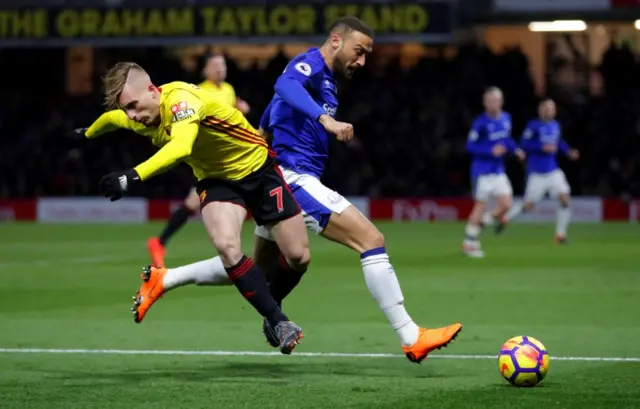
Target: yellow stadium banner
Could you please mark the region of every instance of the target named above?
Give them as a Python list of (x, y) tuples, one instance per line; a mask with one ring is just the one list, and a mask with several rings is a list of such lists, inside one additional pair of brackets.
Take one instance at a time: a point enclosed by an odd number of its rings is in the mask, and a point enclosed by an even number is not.
[(109, 9), (87, 8), (52, 8), (0, 9), (0, 46), (63, 46), (81, 43), (99, 45), (124, 45), (181, 44), (206, 40), (221, 42), (241, 42), (314, 41), (323, 37), (332, 23), (338, 18), (351, 15), (358, 16), (374, 28), (377, 41), (447, 41), (452, 30), (452, 12), (450, 3), (437, 1), (428, 3), (354, 4), (247, 6), (238, 5), (165, 8), (115, 8)]

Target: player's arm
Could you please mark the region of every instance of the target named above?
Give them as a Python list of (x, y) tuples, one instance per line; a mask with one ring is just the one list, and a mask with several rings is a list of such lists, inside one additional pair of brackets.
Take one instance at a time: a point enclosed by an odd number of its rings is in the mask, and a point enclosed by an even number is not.
[(578, 160), (580, 156), (579, 150), (571, 148), (569, 144), (562, 138), (560, 138), (558, 146), (558, 148), (562, 154), (566, 156), (571, 160)]
[(559, 151), (563, 154), (568, 156), (572, 149), (566, 141), (562, 138), (559, 139), (558, 147)]
[(504, 145), (508, 154), (514, 155), (521, 159), (522, 160), (524, 160), (526, 154), (524, 150), (520, 148), (512, 136), (510, 134), (505, 138), (504, 143)]
[(115, 131), (119, 129), (133, 129), (133, 124), (134, 122), (129, 119), (124, 111), (120, 110), (113, 110), (104, 113), (87, 128), (76, 129), (76, 133), (85, 137), (85, 138), (92, 139), (104, 134)]
[(493, 157), (492, 150), (493, 146), (490, 144), (482, 143), (480, 139), (480, 135), (482, 131), (481, 124), (477, 121), (475, 121), (468, 135), (466, 147), (467, 152), (477, 157)]
[(293, 108), (316, 120), (326, 113), (324, 109), (319, 105), (315, 101), (306, 88), (312, 86), (314, 78), (317, 76), (322, 75), (322, 71), (321, 67), (313, 67), (306, 62), (297, 62), (299, 63), (289, 65), (278, 79), (274, 87), (276, 93)]
[(269, 143), (271, 142), (272, 136), (270, 129), (270, 118), (272, 102), (269, 102), (261, 117), (258, 130), (261, 136)]
[(522, 149), (526, 152), (542, 152), (542, 144), (537, 135), (536, 129), (534, 128), (533, 123), (529, 122), (526, 126), (521, 138), (520, 147)]
[(204, 105), (201, 100), (192, 94), (185, 91), (176, 90), (172, 93), (171, 97), (167, 101), (165, 105), (171, 107), (178, 104), (186, 103), (184, 107), (173, 113), (172, 119), (173, 123), (170, 130), (172, 139), (150, 158), (134, 168), (134, 170), (142, 182), (154, 176), (167, 170), (191, 154), (193, 146), (197, 137), (199, 129), (199, 121), (205, 117), (204, 110)]

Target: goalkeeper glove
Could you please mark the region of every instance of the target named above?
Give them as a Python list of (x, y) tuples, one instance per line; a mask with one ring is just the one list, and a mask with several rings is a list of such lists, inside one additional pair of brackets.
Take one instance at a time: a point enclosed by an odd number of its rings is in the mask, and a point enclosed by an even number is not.
[(134, 185), (141, 183), (141, 179), (134, 169), (131, 169), (124, 172), (112, 172), (102, 177), (99, 183), (100, 189), (103, 195), (113, 201), (121, 199), (124, 193), (128, 192)]

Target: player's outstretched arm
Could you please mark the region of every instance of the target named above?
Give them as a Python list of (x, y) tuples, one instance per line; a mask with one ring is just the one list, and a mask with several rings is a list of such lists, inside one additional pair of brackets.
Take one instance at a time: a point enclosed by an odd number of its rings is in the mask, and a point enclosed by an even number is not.
[(132, 129), (133, 122), (129, 119), (124, 111), (120, 110), (114, 110), (103, 113), (89, 128), (82, 128), (75, 131), (78, 133), (84, 131), (83, 136), (89, 139), (95, 138), (103, 134), (115, 131), (119, 129)]

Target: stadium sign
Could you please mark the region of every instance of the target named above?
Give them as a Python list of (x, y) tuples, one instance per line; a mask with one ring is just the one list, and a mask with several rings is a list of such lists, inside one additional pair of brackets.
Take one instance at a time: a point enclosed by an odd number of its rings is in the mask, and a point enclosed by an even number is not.
[(341, 17), (349, 15), (358, 16), (374, 28), (377, 42), (416, 41), (429, 42), (448, 41), (451, 30), (453, 17), (450, 2), (422, 2), (383, 4), (311, 4), (260, 6), (241, 5), (157, 8), (113, 8), (109, 9), (87, 8), (34, 8), (0, 9), (0, 47), (61, 46), (84, 44), (100, 46), (129, 46), (178, 45), (208, 41), (222, 43), (316, 42), (321, 41), (332, 22)]

